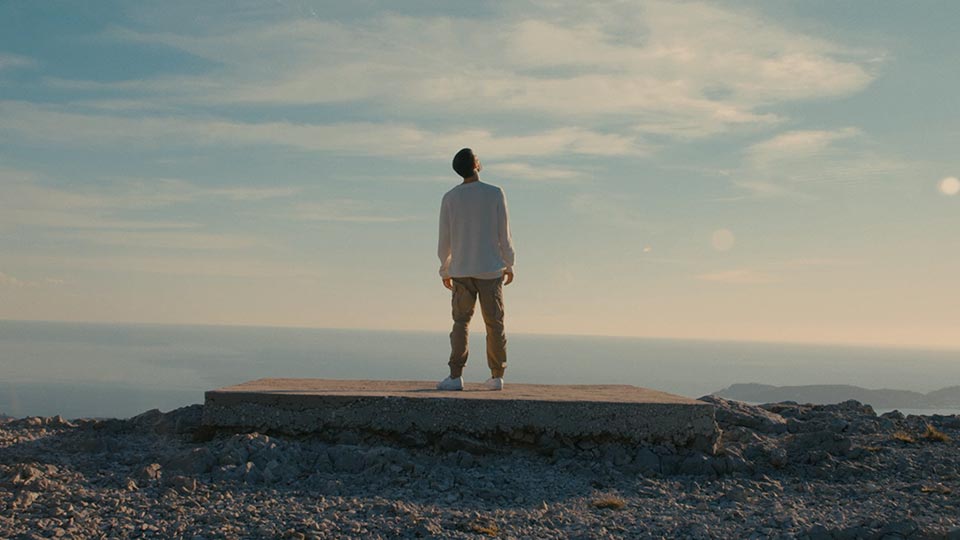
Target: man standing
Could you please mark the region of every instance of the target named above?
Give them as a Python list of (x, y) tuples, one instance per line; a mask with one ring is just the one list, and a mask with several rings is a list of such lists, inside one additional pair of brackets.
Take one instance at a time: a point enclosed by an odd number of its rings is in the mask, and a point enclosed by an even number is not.
[(438, 255), (441, 261), (440, 272), (443, 285), (452, 291), (452, 314), (454, 322), (450, 337), (452, 350), (449, 362), (450, 376), (437, 384), (439, 390), (463, 390), (462, 373), (468, 357), (468, 329), (478, 295), (486, 330), (486, 352), (491, 378), (483, 384), (489, 390), (503, 390), (503, 374), (506, 367), (506, 338), (504, 330), (504, 308), (502, 288), (513, 281), (514, 252), (508, 219), (508, 212), (505, 194), (500, 187), (480, 181), (479, 175), (483, 165), (470, 148), (463, 148), (453, 158), (453, 169), (463, 178), (463, 182), (443, 195), (440, 213)]

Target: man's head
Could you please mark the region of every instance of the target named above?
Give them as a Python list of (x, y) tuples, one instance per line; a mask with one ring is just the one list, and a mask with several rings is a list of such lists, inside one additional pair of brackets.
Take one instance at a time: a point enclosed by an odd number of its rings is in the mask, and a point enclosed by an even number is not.
[(478, 171), (482, 168), (476, 156), (470, 148), (462, 148), (455, 156), (452, 163), (454, 171), (463, 178), (467, 178), (473, 175), (475, 171)]

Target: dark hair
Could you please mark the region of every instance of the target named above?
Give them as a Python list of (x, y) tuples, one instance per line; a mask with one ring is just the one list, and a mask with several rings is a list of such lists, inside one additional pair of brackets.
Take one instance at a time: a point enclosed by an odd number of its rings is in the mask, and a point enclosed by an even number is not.
[(475, 169), (475, 157), (473, 151), (469, 148), (463, 148), (454, 156), (452, 164), (453, 168), (457, 174), (464, 178), (466, 178), (472, 175)]

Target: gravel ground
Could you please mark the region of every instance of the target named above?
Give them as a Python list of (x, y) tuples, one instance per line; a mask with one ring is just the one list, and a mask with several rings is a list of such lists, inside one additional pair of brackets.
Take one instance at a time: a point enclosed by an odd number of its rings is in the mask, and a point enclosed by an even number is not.
[(212, 433), (200, 427), (201, 405), (164, 413), (151, 411), (129, 420), (5, 419), (0, 424), (0, 538), (572, 538), (960, 538), (960, 416), (907, 416), (894, 412), (880, 416), (856, 401), (820, 406), (781, 403), (752, 406), (705, 395), (717, 408), (717, 421), (723, 431), (721, 452), (713, 456), (666, 446), (637, 448), (602, 442), (531, 441), (519, 433), (516, 443), (493, 445), (453, 433), (434, 441), (413, 434), (402, 440), (387, 440), (370, 433), (324, 433), (307, 438), (248, 433)]

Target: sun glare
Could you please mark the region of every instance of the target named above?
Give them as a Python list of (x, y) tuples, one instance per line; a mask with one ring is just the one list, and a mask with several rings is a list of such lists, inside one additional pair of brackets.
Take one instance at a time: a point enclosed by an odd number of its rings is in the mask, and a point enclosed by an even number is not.
[(939, 183), (939, 189), (944, 195), (952, 196), (960, 193), (960, 180), (955, 177), (947, 177), (942, 179)]

